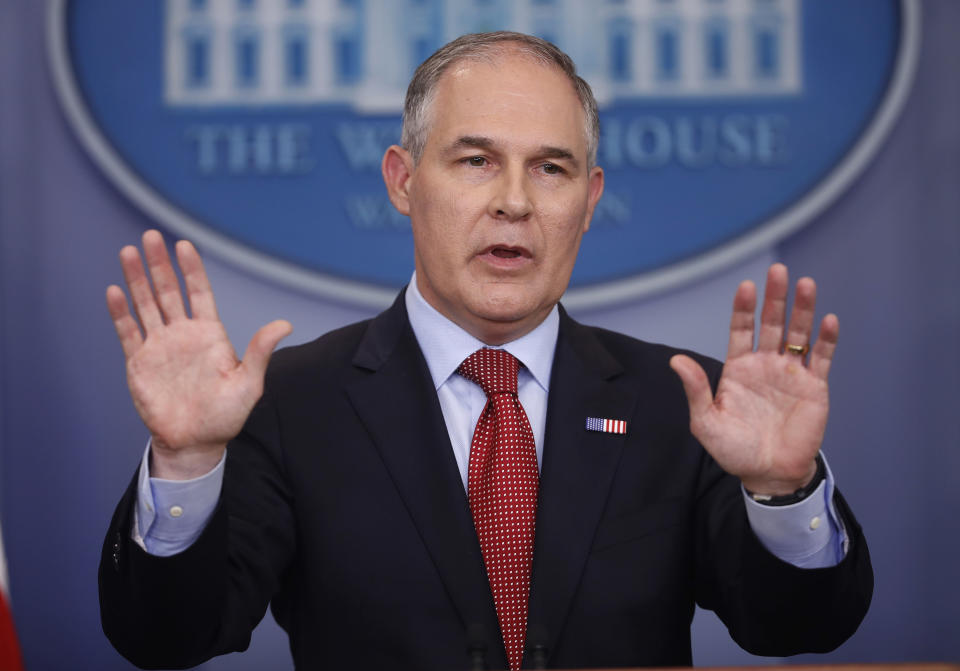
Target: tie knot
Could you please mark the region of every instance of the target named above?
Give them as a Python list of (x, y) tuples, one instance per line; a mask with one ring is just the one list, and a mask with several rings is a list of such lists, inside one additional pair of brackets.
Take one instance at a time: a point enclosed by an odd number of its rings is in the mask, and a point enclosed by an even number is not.
[(462, 362), (456, 371), (462, 376), (478, 384), (488, 396), (500, 393), (517, 394), (517, 381), (520, 364), (518, 360), (508, 352), (500, 349), (482, 348), (472, 354)]

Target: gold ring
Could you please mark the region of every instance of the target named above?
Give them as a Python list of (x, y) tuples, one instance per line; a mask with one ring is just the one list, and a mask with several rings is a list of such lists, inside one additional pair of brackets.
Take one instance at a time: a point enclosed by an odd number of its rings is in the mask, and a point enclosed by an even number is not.
[(799, 345), (789, 344), (785, 344), (785, 351), (789, 353), (798, 355), (802, 357), (808, 353), (809, 349), (809, 344)]

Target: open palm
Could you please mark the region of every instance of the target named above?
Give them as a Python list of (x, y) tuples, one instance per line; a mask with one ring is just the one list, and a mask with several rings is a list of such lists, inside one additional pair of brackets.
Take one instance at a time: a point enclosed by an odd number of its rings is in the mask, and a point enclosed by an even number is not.
[(810, 341), (816, 298), (816, 285), (811, 278), (799, 279), (789, 326), (786, 322), (787, 268), (775, 263), (768, 272), (760, 329), (754, 350), (754, 316), (757, 299), (755, 286), (750, 282), (741, 283), (735, 296), (727, 357), (715, 397), (711, 391), (705, 372), (696, 362), (684, 355), (674, 356), (670, 364), (681, 378), (688, 398), (692, 432), (724, 470), (740, 478), (748, 490), (759, 494), (782, 495), (794, 492), (812, 479), (816, 469), (814, 461), (822, 443), (829, 409), (827, 378), (838, 335), (838, 321), (835, 315), (827, 315), (821, 322), (819, 336), (806, 362), (806, 353), (784, 345), (806, 346)]
[(124, 291), (116, 284), (107, 289), (107, 304), (127, 361), (127, 379), (134, 405), (151, 434), (154, 475), (176, 479), (195, 477), (208, 471), (219, 461), (227, 442), (237, 434), (262, 393), (266, 365), (277, 342), (293, 330), (287, 321), (275, 321), (259, 329), (251, 340), (242, 361), (238, 360), (216, 311), (213, 295), (199, 255), (190, 243), (182, 240), (175, 246), (192, 313), (188, 315), (171, 261), (159, 231), (147, 231), (143, 237), (144, 254), (153, 284), (152, 289), (136, 246), (124, 247), (120, 253), (122, 270), (140, 326), (129, 311)]

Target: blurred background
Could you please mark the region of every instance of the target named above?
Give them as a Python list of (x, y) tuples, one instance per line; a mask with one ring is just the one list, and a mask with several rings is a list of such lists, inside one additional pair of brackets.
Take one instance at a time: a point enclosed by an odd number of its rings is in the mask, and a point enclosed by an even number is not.
[[(960, 297), (960, 4), (952, 0), (893, 1), (711, 0), (536, 1), (178, 0), (141, 2), (1, 0), (0, 5), (0, 509), (11, 605), (27, 669), (129, 669), (99, 628), (96, 578), (101, 542), (114, 507), (137, 466), (147, 437), (128, 397), (122, 355), (104, 305), (104, 288), (121, 280), (116, 252), (150, 227), (195, 240), (202, 251), (228, 332), (241, 352), (256, 327), (278, 317), (294, 322), (290, 345), (376, 313), (412, 272), (409, 226), (384, 208), (375, 164), (398, 130), (397, 101), (415, 63), (460, 31), (509, 27), (537, 32), (569, 50), (599, 94), (604, 128), (599, 161), (608, 167), (610, 198), (586, 237), (567, 305), (578, 320), (723, 357), (732, 291), (746, 277), (761, 283), (772, 260), (819, 281), (819, 313), (838, 313), (841, 339), (831, 376), (832, 404), (825, 453), (867, 536), (877, 577), (873, 605), (859, 631), (835, 653), (782, 660), (754, 658), (739, 650), (713, 615), (699, 611), (694, 623), (694, 661), (699, 665), (960, 659)], [(210, 661), (208, 669), (291, 669), (286, 639), (268, 613), (247, 652)], [(239, 16), (243, 25), (228, 29), (230, 67), (216, 53), (220, 27)], [(903, 27), (912, 16), (918, 23), (908, 45)], [(284, 41), (272, 47), (266, 39), (272, 25)], [(706, 65), (694, 72), (683, 67), (695, 58)], [(270, 84), (273, 65), (286, 87)]]

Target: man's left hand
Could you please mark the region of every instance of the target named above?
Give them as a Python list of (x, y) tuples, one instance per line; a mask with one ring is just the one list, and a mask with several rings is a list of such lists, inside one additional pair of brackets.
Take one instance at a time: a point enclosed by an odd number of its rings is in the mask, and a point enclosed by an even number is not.
[(790, 494), (810, 483), (816, 472), (815, 460), (823, 439), (829, 408), (827, 377), (838, 338), (838, 318), (830, 313), (822, 319), (816, 343), (809, 349), (816, 297), (816, 283), (808, 277), (797, 281), (794, 303), (789, 325), (785, 322), (788, 285), (787, 267), (776, 263), (768, 271), (759, 332), (754, 350), (754, 317), (757, 300), (756, 286), (748, 280), (739, 285), (734, 300), (727, 357), (715, 397), (704, 370), (690, 357), (676, 354), (669, 363), (680, 377), (689, 401), (691, 431), (725, 471), (740, 478), (745, 488), (755, 494), (777, 496)]

